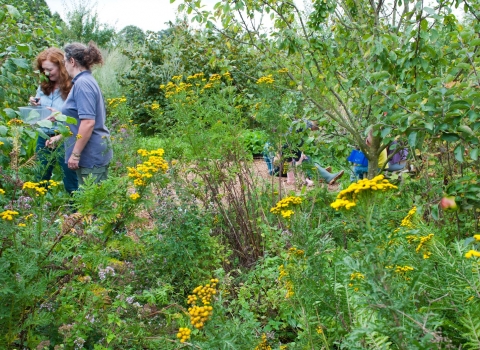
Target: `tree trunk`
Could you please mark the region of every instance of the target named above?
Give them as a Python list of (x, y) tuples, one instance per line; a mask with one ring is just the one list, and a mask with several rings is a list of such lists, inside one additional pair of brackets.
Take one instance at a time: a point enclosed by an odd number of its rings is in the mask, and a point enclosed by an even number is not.
[(368, 163), (368, 179), (371, 179), (377, 175), (379, 170), (378, 161), (380, 152), (379, 151), (381, 142), (381, 138), (377, 136), (373, 136), (371, 140), (372, 140), (370, 145), (368, 146), (367, 144), (367, 158), (369, 162)]

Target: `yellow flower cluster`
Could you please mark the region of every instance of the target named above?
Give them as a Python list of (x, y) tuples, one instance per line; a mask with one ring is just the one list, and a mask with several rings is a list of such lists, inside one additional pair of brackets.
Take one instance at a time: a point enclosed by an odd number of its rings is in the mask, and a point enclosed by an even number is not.
[[(479, 252), (475, 250), (470, 250), (465, 254), (465, 258), (469, 259), (473, 257), (480, 257), (480, 252)], [(480, 234), (475, 234), (474, 237), (476, 241), (480, 241)]]
[(152, 110), (156, 110), (160, 108), (160, 105), (157, 103), (152, 103), (151, 108)]
[(293, 247), (289, 249), (289, 257), (292, 256), (299, 258), (303, 257), (305, 253), (304, 250), (298, 249), (295, 247)]
[(272, 349), (270, 345), (268, 343), (267, 337), (265, 333), (263, 334), (262, 335), (261, 340), (259, 344), (255, 347), (255, 350), (270, 350)]
[(290, 219), (290, 217), (294, 214), (293, 210), (289, 209), (290, 206), (298, 205), (302, 203), (302, 197), (290, 196), (284, 198), (278, 202), (277, 202), (276, 206), (270, 209), (270, 212), (274, 214), (281, 214), (283, 218)]
[(179, 332), (177, 333), (177, 337), (180, 341), (182, 343), (190, 339), (191, 334), (191, 330), (188, 328), (179, 327)]
[(136, 200), (141, 197), (140, 196), (138, 193), (134, 193), (129, 196), (132, 200), (136, 201), (134, 200)]
[(288, 281), (288, 273), (285, 269), (283, 264), (278, 267), (279, 271), (279, 283), (280, 281), (281, 283), (284, 278), (285, 282), (283, 282), (285, 288), (287, 291), (285, 298), (287, 299), (293, 296), (294, 295), (293, 284), (289, 279)]
[(168, 82), (167, 85), (161, 85), (160, 88), (165, 91), (165, 97), (168, 98), (172, 97), (176, 94), (187, 91), (189, 88), (193, 86), (192, 84), (188, 83), (180, 82), (178, 85), (172, 82)]
[(426, 236), (419, 237), (419, 243), (416, 249), (416, 251), (417, 253), (423, 251), (423, 257), (424, 259), (428, 259), (430, 257), (431, 253), (431, 252), (428, 251), (426, 245), (434, 236), (434, 234), (430, 234)]
[(216, 81), (221, 80), (221, 75), (217, 74), (213, 74), (209, 77), (209, 81), (213, 82)]
[(4, 195), (6, 192), (2, 189), (0, 189), (0, 194)]
[(471, 250), (469, 251), (465, 254), (465, 258), (469, 259), (473, 257), (480, 257), (480, 252), (479, 252), (475, 250)]
[(28, 189), (32, 189), (35, 190), (37, 196), (44, 195), (46, 194), (47, 190), (45, 187), (43, 187), (41, 183), (29, 182), (25, 182), (22, 189), (24, 190)]
[(343, 207), (348, 210), (356, 205), (360, 194), (365, 191), (376, 191), (378, 190), (385, 191), (389, 189), (397, 189), (398, 187), (389, 183), (389, 181), (385, 179), (383, 175), (379, 175), (370, 180), (368, 179), (363, 179), (351, 184), (348, 188), (339, 192), (336, 199), (330, 206), (335, 209), (338, 210)]
[(204, 77), (204, 73), (200, 72), (201, 73), (197, 73), (192, 76), (192, 75), (187, 77), (187, 80), (198, 79), (202, 79)]
[(15, 119), (10, 119), (12, 120), (8, 121), (7, 125), (19, 125), (23, 124), (23, 121), (19, 119), (13, 118)]
[[(407, 265), (403, 266), (396, 265), (395, 268), (395, 272), (400, 274), (404, 274), (408, 272), (412, 271), (415, 269), (412, 267)], [(385, 267), (388, 269), (393, 269), (393, 266), (391, 265)]]
[(279, 70), (278, 69), (278, 73), (288, 73), (288, 69), (287, 68), (283, 68)]
[(357, 292), (359, 291), (359, 285), (355, 285), (356, 282), (361, 282), (359, 281), (364, 280), (365, 276), (361, 273), (357, 272), (353, 272), (350, 276), (350, 280), (349, 287), (354, 287), (354, 291)]
[[(213, 297), (217, 292), (216, 287), (219, 279), (211, 279), (210, 284), (206, 284), (205, 286), (200, 285), (193, 290), (192, 295), (187, 296), (187, 304), (192, 305), (188, 310), (189, 315), (191, 324), (196, 328), (199, 329), (203, 328), (205, 323), (211, 316), (213, 312), (213, 308), (210, 304)], [(202, 306), (196, 305), (199, 300), (204, 305)]]
[(134, 186), (145, 186), (147, 183), (147, 179), (151, 178), (155, 173), (159, 172), (165, 173), (168, 169), (168, 163), (163, 159), (164, 149), (159, 149), (151, 151), (148, 151), (144, 149), (140, 149), (136, 152), (144, 157), (148, 157), (148, 160), (142, 163), (138, 164), (135, 168), (129, 167), (127, 168), (129, 172), (128, 176), (134, 179)]
[[(160, 85), (160, 89), (165, 90), (165, 97), (170, 98), (178, 94), (184, 92), (186, 92), (190, 95), (185, 99), (189, 101), (193, 92), (190, 88), (194, 86), (192, 83), (181, 82), (183, 75), (173, 76), (170, 82), (165, 85), (164, 84)], [(200, 82), (195, 82), (195, 86), (199, 88), (201, 94), (206, 89), (212, 88), (216, 84), (221, 81), (222, 77), (228, 81), (232, 80), (230, 73), (227, 72), (222, 75), (218, 74), (213, 74), (209, 77), (208, 81), (204, 77), (204, 73), (198, 73), (191, 75), (186, 78), (187, 81), (197, 80)]]
[(256, 83), (259, 84), (273, 84), (274, 80), (271, 74), (270, 75), (259, 78)]
[(0, 216), (3, 220), (12, 221), (14, 215), (18, 215), (19, 213), (15, 211), (9, 210), (7, 210), (0, 213)]
[(115, 108), (121, 104), (126, 102), (127, 100), (125, 96), (121, 96), (123, 97), (107, 99), (108, 106), (110, 107)]
[(5, 143), (0, 141), (0, 146), (5, 145), (3, 144)]
[(363, 273), (355, 272), (350, 275), (350, 280), (363, 279), (366, 277), (362, 274)]
[(412, 222), (412, 219), (415, 214), (417, 209), (415, 205), (408, 213), (407, 215), (402, 221), (400, 225), (401, 227), (405, 227), (411, 229), (415, 228)]

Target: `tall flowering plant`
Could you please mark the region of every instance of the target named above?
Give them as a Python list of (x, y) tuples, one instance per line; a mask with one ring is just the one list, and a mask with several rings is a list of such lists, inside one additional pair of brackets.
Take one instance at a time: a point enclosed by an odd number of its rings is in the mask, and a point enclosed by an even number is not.
[(371, 222), (375, 207), (384, 199), (383, 193), (389, 190), (398, 189), (398, 187), (392, 184), (382, 175), (378, 175), (372, 179), (364, 179), (352, 184), (346, 189), (339, 192), (335, 201), (330, 206), (336, 210), (343, 210), (347, 212), (353, 208), (357, 208), (357, 211), (363, 215), (368, 230), (371, 230)]

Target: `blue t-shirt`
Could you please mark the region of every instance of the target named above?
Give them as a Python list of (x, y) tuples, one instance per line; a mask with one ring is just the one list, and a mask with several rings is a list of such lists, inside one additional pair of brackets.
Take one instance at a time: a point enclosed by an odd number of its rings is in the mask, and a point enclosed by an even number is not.
[[(47, 95), (42, 91), (40, 85), (36, 92), (36, 97), (41, 99), (39, 102), (42, 107), (51, 107), (57, 111), (61, 111), (64, 103), (65, 102), (61, 96), (60, 89), (56, 89), (49, 95)], [(41, 127), (41, 130), (45, 133), (49, 135), (55, 135), (55, 127), (56, 123), (54, 123), (52, 128)]]
[(62, 113), (67, 116), (74, 117), (77, 121), (77, 125), (68, 124), (73, 135), (67, 139), (65, 144), (66, 152), (65, 156), (67, 162), (71, 155), (76, 141), (80, 123), (81, 120), (86, 119), (94, 120), (95, 124), (91, 136), (81, 154), (79, 163), (79, 167), (90, 168), (108, 165), (113, 155), (112, 149), (110, 143), (110, 135), (109, 131), (105, 125), (106, 115), (106, 111), (103, 96), (97, 83), (90, 71), (86, 70), (78, 74), (72, 81), (73, 86), (62, 108)]
[(63, 107), (64, 101), (61, 96), (60, 89), (56, 89), (49, 95), (44, 94), (40, 87), (39, 86), (36, 93), (36, 97), (40, 98), (39, 104), (43, 107), (51, 107), (57, 111), (61, 111), (62, 107)]

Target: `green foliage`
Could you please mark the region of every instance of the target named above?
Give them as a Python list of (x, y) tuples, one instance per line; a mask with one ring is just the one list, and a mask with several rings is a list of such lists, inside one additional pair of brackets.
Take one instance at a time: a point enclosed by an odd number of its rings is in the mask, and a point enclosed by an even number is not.
[(246, 149), (250, 151), (254, 155), (258, 155), (262, 154), (265, 145), (268, 140), (266, 133), (260, 130), (245, 130), (242, 135), (242, 138)]
[(60, 38), (64, 44), (75, 42), (87, 43), (90, 41), (94, 41), (99, 47), (107, 47), (112, 44), (115, 36), (115, 31), (113, 27), (99, 22), (98, 15), (93, 5), (90, 5), (90, 1), (80, 3), (75, 0), (71, 0), (71, 7), (67, 13), (67, 20), (62, 26), (63, 29)]
[[(21, 98), (8, 91), (27, 88), (19, 78), (34, 76), (27, 68), (10, 72), (9, 58), (31, 60), (42, 44), (28, 52), (20, 43), (38, 39), (33, 32), (17, 31), (23, 25), (38, 30), (28, 16), (33, 2), (18, 5), (18, 14), (0, 0), (1, 30), (10, 35), (0, 40), (6, 59), (1, 61), (6, 89), (0, 131), (0, 348), (175, 349), (182, 347), (213, 349), (251, 349), (269, 346), (273, 349), (382, 349), (479, 348), (479, 243), (478, 180), (479, 165), (476, 153), (478, 136), (476, 72), (478, 24), (469, 17), (478, 15), (475, 4), (464, 4), (469, 16), (459, 25), (446, 3), (432, 10), (425, 6), (395, 3), (402, 19), (388, 17), (388, 6), (373, 12), (368, 2), (315, 2), (310, 18), (298, 17), (292, 2), (221, 2), (214, 7), (225, 27), (224, 36), (211, 33), (214, 23), (207, 12), (197, 12), (199, 3), (181, 4), (207, 27), (196, 31), (181, 23), (161, 33), (149, 33), (144, 46), (130, 46), (126, 51), (132, 66), (115, 49), (106, 53), (107, 65), (95, 72), (107, 97), (108, 118), (115, 158), (110, 165), (109, 179), (98, 185), (89, 180), (71, 199), (55, 181), (42, 184), (32, 183), (34, 164), (30, 149), (37, 136), (36, 127), (20, 122), (15, 109)], [(287, 193), (300, 203), (287, 208), (293, 212), (282, 216), (270, 211), (285, 195), (283, 183), (275, 178), (261, 179), (253, 170), (252, 153), (261, 151), (266, 140), (286, 157), (290, 154), (283, 146), (298, 147), (321, 162), (343, 167), (348, 148), (363, 141), (369, 128), (373, 129), (375, 147), (366, 150), (372, 158), (397, 135), (410, 144), (409, 165), (415, 170), (403, 175), (388, 175), (399, 189), (365, 196), (347, 211), (337, 212), (330, 206), (349, 181), (340, 181), (337, 187), (296, 188)], [(211, 301), (212, 315), (199, 330), (191, 326), (187, 298), (197, 286), (206, 285), (211, 278), (219, 278), (218, 288)], [(244, 31), (232, 11), (238, 10), (254, 19), (259, 10), (272, 16), (272, 35), (262, 36), (261, 31)], [(438, 201), (445, 195), (455, 197), (458, 211), (442, 211)], [(191, 336), (184, 344), (175, 337), (180, 327), (192, 328)], [(308, 131), (307, 121), (318, 120), (320, 132)], [(159, 134), (154, 138), (139, 137), (148, 127)], [(125, 72), (120, 87), (112, 70)], [(53, 24), (45, 12), (44, 30)], [(310, 23), (305, 33), (301, 23)]]
[(122, 75), (129, 71), (130, 67), (130, 60), (122, 54), (120, 48), (102, 49), (102, 56), (104, 61), (104, 65), (94, 67), (93, 74), (99, 85), (105, 98), (117, 98), (123, 96), (123, 90), (120, 84), (120, 80)]
[[(49, 8), (39, 3), (32, 9), (31, 3), (21, 2), (12, 5), (10, 1), (1, 0), (0, 5), (0, 53), (0, 84), (4, 87), (0, 91), (0, 106), (13, 108), (26, 104), (29, 96), (33, 94), (38, 84), (38, 79), (32, 70), (32, 63), (37, 54), (56, 42), (55, 37), (60, 31), (55, 22), (51, 18)], [(3, 110), (0, 115), (5, 117)]]
[(145, 33), (139, 27), (132, 25), (130, 25), (123, 28), (123, 29), (118, 32), (117, 37), (121, 44), (132, 45), (140, 45), (144, 44), (146, 37)]

